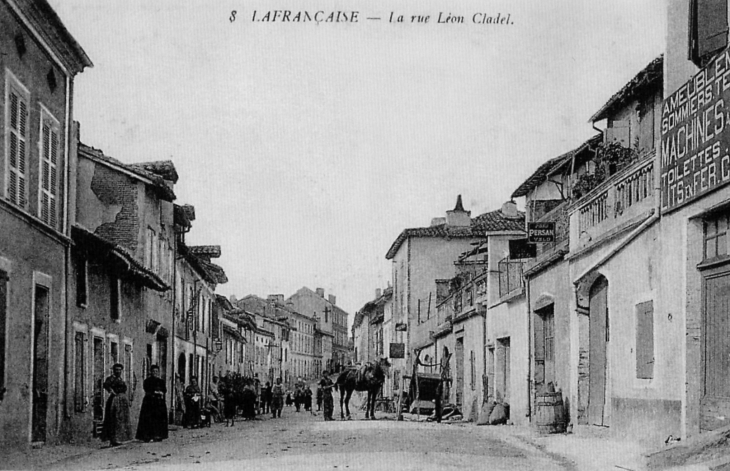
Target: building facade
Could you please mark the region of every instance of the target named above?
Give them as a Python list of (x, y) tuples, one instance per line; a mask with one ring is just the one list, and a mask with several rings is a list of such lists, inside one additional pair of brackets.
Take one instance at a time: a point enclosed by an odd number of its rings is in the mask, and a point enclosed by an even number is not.
[(46, 2), (8, 0), (0, 2), (0, 70), (3, 76), (0, 152), (0, 225), (4, 234), (0, 239), (0, 446), (27, 446), (31, 443), (54, 442), (58, 440), (64, 417), (74, 408), (64, 400), (67, 393), (63, 379), (69, 348), (66, 337), (67, 323), (65, 307), (68, 299), (67, 287), (74, 208), (75, 171), (72, 104), (74, 77), (92, 63)]

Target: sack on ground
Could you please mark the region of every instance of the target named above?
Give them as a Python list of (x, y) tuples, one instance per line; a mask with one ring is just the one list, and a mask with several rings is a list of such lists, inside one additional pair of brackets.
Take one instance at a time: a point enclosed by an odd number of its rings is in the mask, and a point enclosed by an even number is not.
[(498, 425), (507, 423), (508, 415), (506, 407), (502, 404), (496, 404), (490, 415), (489, 422), (490, 425)]
[(496, 405), (495, 401), (489, 401), (482, 404), (480, 412), (477, 420), (476, 425), (489, 425), (490, 416), (492, 412)]

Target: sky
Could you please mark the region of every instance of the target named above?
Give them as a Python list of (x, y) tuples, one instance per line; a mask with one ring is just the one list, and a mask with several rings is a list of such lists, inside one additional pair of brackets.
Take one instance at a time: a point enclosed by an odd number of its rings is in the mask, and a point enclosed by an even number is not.
[[(499, 208), (539, 164), (574, 148), (596, 132), (587, 120), (620, 88), (663, 51), (666, 18), (663, 0), (508, 0), (306, 0), (187, 0), (48, 0), (95, 64), (75, 80), (74, 118), (81, 123), (81, 140), (126, 163), (172, 159), (181, 178), (175, 187), (178, 204), (193, 204), (197, 216), (187, 241), (191, 245), (221, 245), (223, 255), (218, 261), (230, 280), (216, 289), (221, 295), (292, 294), (303, 285), (337, 295), (337, 304), (352, 315), (391, 281), (391, 268), (385, 252), (404, 228), (423, 227), (453, 207), (459, 193), (473, 216)], [(310, 12), (358, 11), (358, 23), (253, 22), (272, 9)], [(510, 25), (473, 24), (474, 14), (509, 16)], [(439, 14), (464, 17), (464, 23), (437, 23)], [(429, 23), (411, 24), (412, 15), (430, 15)], [(404, 17), (405, 23), (390, 23), (391, 14)]]

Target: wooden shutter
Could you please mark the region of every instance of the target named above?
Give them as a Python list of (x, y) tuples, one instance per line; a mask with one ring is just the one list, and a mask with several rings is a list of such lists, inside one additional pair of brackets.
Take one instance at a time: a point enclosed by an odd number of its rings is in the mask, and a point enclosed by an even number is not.
[(544, 385), (545, 377), (545, 356), (544, 333), (544, 319), (542, 315), (536, 314), (534, 317), (534, 354), (535, 366), (534, 377), (535, 387), (539, 393)]
[(40, 219), (52, 227), (56, 227), (57, 223), (58, 170), (58, 154), (59, 136), (58, 129), (49, 119), (43, 119), (41, 127), (41, 179), (39, 199), (39, 214)]
[(75, 332), (74, 355), (74, 397), (75, 411), (80, 412), (84, 412), (86, 404), (85, 396), (85, 340), (86, 334), (83, 332)]
[(728, 0), (691, 0), (690, 9), (690, 18), (689, 59), (700, 67), (704, 66), (709, 55), (726, 47), (728, 43)]
[(6, 343), (7, 304), (7, 288), (8, 278), (6, 273), (0, 270), (0, 389), (4, 388), (5, 369)]
[(27, 204), (26, 191), (26, 149), (28, 110), (28, 106), (26, 100), (14, 91), (12, 89), (9, 93), (10, 118), (9, 143), (9, 175), (7, 193), (7, 198), (14, 204), (24, 208)]
[(636, 316), (636, 377), (642, 379), (653, 379), (654, 353), (653, 309), (653, 301), (637, 304)]

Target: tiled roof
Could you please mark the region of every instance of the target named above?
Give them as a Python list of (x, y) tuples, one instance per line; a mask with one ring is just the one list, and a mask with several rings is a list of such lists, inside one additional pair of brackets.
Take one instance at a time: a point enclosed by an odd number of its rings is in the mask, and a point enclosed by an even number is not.
[(177, 183), (179, 177), (172, 161), (167, 160), (165, 161), (160, 161), (144, 162), (129, 164), (130, 167), (136, 168), (156, 174), (166, 180), (172, 181), (173, 183)]
[(171, 287), (166, 283), (155, 273), (147, 268), (139, 261), (124, 247), (106, 239), (80, 226), (77, 225), (72, 227), (72, 236), (78, 245), (88, 252), (94, 253), (97, 256), (110, 255), (120, 262), (128, 273), (138, 280), (146, 287), (159, 291), (166, 291)]
[(191, 249), (183, 243), (179, 243), (179, 251), (194, 270), (195, 270), (208, 282), (214, 284), (223, 284), (229, 282), (223, 268), (206, 260), (202, 257), (196, 255), (189, 250)]
[(537, 186), (544, 182), (560, 168), (568, 162), (570, 162), (571, 158), (588, 147), (597, 145), (602, 139), (602, 134), (596, 134), (578, 147), (557, 157), (551, 159), (539, 166), (537, 170), (514, 191), (511, 196), (513, 198), (521, 197), (526, 195)]
[(572, 154), (572, 151), (562, 155), (551, 159), (539, 166), (537, 170), (514, 191), (511, 196), (513, 198), (521, 197), (526, 195), (533, 189), (545, 181), (547, 175), (554, 166), (566, 159), (569, 159)]
[(603, 139), (603, 134), (596, 134), (575, 149), (566, 154), (569, 158), (558, 162), (552, 167), (548, 173), (548, 177), (557, 173), (569, 165), (570, 165), (571, 159), (575, 158), (575, 162), (576, 166), (582, 162), (592, 159), (594, 155), (595, 147), (601, 143)]
[(102, 150), (91, 147), (79, 142), (78, 149), (79, 154), (96, 161), (103, 162), (113, 167), (116, 167), (136, 175), (146, 183), (151, 182), (151, 186), (155, 189), (160, 198), (167, 201), (174, 201), (176, 197), (172, 189), (167, 185), (162, 177), (154, 173), (137, 166), (125, 164), (115, 158), (105, 155)]
[(490, 212), (485, 213), (472, 219), (471, 226), (450, 226), (446, 224), (441, 224), (429, 227), (405, 229), (395, 240), (386, 255), (386, 259), (391, 259), (395, 256), (403, 242), (410, 238), (441, 238), (445, 239), (462, 238), (472, 238), (485, 237), (485, 232), (512, 231), (524, 231), (524, 213), (518, 211), (519, 217), (515, 218), (506, 218), (500, 210)]
[(599, 121), (607, 117), (610, 113), (630, 100), (645, 93), (663, 89), (663, 55), (660, 55), (650, 63), (631, 80), (615, 94), (590, 118), (589, 122), (594, 122)]

